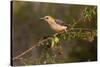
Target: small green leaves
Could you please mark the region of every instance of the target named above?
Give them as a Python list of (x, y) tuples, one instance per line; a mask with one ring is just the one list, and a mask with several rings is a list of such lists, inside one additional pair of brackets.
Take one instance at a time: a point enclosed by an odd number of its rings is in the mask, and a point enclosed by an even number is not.
[(96, 7), (92, 8), (86, 7), (84, 10), (84, 21), (88, 20), (86, 21), (91, 22), (91, 20), (96, 14), (96, 9), (95, 11)]
[(53, 46), (55, 45), (59, 42), (59, 38), (55, 36), (55, 38), (54, 36), (51, 40), (51, 47), (55, 47)]

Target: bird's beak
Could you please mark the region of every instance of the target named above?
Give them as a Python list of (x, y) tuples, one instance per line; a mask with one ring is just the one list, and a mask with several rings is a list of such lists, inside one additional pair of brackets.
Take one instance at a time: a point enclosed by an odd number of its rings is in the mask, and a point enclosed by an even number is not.
[(43, 19), (45, 18), (41, 18), (39, 19)]

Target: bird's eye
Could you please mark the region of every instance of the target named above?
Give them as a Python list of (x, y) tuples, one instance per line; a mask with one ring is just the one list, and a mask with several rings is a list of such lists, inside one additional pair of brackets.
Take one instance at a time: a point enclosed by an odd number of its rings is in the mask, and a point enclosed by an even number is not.
[(48, 17), (44, 18), (47, 19), (48, 19)]

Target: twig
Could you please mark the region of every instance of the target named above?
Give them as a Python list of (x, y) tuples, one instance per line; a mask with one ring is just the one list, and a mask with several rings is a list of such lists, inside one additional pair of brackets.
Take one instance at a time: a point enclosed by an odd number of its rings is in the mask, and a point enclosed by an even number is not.
[(32, 47), (25, 51), (19, 55), (13, 58), (13, 60), (17, 59), (27, 53), (35, 47), (37, 45), (33, 45)]
[(74, 31), (78, 30), (87, 31), (92, 31), (92, 29), (86, 28), (73, 28), (68, 30), (69, 31), (73, 31), (74, 29)]
[(84, 17), (83, 16), (84, 9), (81, 14), (81, 16), (79, 16), (80, 19), (76, 21), (75, 22), (71, 27), (71, 29), (73, 29), (77, 23), (78, 24), (81, 20), (83, 20)]

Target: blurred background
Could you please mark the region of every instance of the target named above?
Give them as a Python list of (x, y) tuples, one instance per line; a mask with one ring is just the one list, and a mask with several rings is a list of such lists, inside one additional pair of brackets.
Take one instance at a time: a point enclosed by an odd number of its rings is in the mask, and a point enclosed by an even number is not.
[[(37, 43), (42, 37), (47, 36), (53, 35), (55, 32), (52, 30), (51, 30), (49, 26), (45, 21), (39, 19), (42, 17), (49, 15), (62, 20), (67, 24), (68, 24), (72, 25), (74, 22), (82, 17), (83, 19), (74, 27), (81, 28), (88, 28), (93, 30), (97, 30), (97, 8), (96, 6), (88, 5), (83, 5), (65, 4), (49, 3), (37, 2), (13, 1), (11, 3), (12, 13), (11, 18), (12, 16), (12, 23), (11, 21), (12, 27), (12, 49), (12, 58), (15, 57), (23, 52), (29, 48), (33, 45), (37, 45)], [(44, 46), (40, 46), (37, 48), (31, 49), (33, 50), (22, 57), (25, 59), (21, 60), (16, 60), (12, 61), (12, 65), (28, 65), (43, 64), (60, 63), (78, 62), (82, 62), (87, 61), (87, 62), (92, 61), (96, 61), (97, 59), (97, 34), (92, 41), (84, 40), (79, 39), (63, 40), (58, 44), (62, 45), (57, 49), (56, 50), (48, 48), (44, 49)], [(51, 53), (53, 52), (57, 53), (56, 56), (53, 54)], [(63, 55), (62, 53), (63, 51)]]

